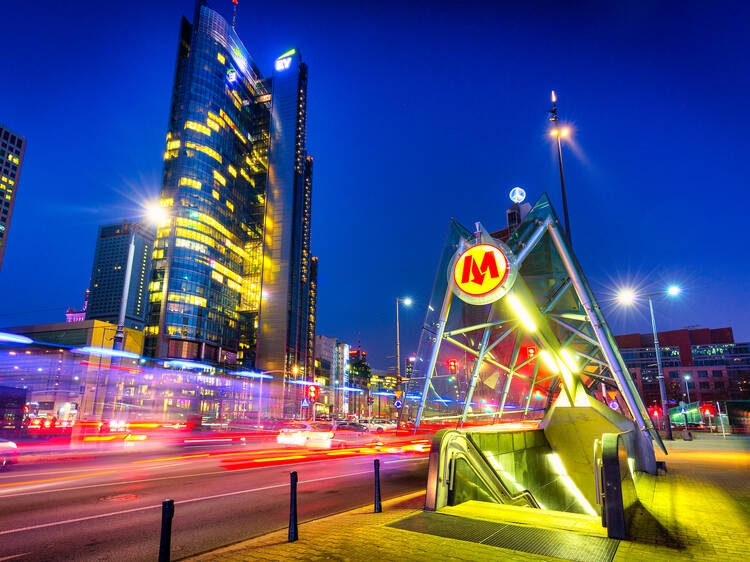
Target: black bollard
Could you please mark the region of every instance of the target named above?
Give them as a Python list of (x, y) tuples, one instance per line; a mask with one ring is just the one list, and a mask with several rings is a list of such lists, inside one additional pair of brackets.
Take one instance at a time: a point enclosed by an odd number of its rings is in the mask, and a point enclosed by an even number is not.
[(380, 483), (380, 478), (379, 474), (380, 470), (380, 460), (375, 458), (374, 463), (375, 492), (374, 507), (374, 512), (378, 513), (382, 512), (381, 500)]
[(290, 473), (290, 490), (291, 494), (290, 501), (290, 512), (288, 536), (288, 542), (293, 542), (298, 540), (297, 502), (297, 496), (296, 498), (298, 476), (296, 471)]
[(171, 542), (171, 529), (174, 512), (174, 500), (166, 500), (162, 502), (162, 517), (161, 532), (159, 554), (158, 558), (159, 562), (169, 562), (170, 558)]

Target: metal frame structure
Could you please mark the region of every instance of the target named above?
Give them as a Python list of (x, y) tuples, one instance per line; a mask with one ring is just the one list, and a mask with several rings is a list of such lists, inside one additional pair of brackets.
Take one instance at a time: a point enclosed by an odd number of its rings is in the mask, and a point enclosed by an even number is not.
[[(537, 218), (535, 228), (524, 231), (513, 243), (519, 270), (512, 292), (527, 302), (535, 302), (521, 272), (522, 264), (547, 235), (562, 264), (566, 277), (553, 290), (546, 304), (528, 310), (538, 329), (531, 332), (509, 314), (510, 319), (504, 320), (505, 296), (491, 305), (486, 321), (452, 330), (445, 330), (453, 298), (453, 287), (449, 280), (432, 337), (433, 343), (424, 375), (424, 381), (414, 428), (422, 422), (441, 347), (446, 343), (464, 351), (475, 358), (462, 408), (457, 421), (457, 427), (463, 425), (469, 414), (481, 367), (486, 364), (496, 367), (505, 374), (505, 381), (498, 396), (498, 405), (493, 417), (493, 422), (502, 419), (511, 383), (515, 377), (530, 384), (524, 412), (528, 412), (531, 395), (538, 387), (549, 393), (560, 384), (571, 405), (575, 403), (575, 394), (581, 374), (618, 391), (637, 427), (664, 448), (624, 362), (602, 313), (547, 199), (544, 195), (540, 202), (548, 206), (546, 218)], [(559, 373), (540, 376), (540, 354), (519, 362), (519, 354), (524, 338), (531, 338), (539, 348), (557, 356), (563, 349), (576, 355), (580, 367), (573, 372), (561, 363)], [(515, 337), (510, 359), (505, 364), (493, 352), (494, 347), (514, 333)], [(477, 223), (476, 240), (462, 239), (459, 243), (459, 251), (472, 243), (492, 240), (489, 234)], [(574, 292), (576, 307), (570, 310), (570, 297), (567, 305), (561, 305), (562, 297)], [(521, 375), (518, 370), (534, 362), (532, 377)], [(475, 341), (465, 336), (465, 342), (458, 339), (476, 330), (482, 336)], [(491, 341), (492, 330), (502, 330), (501, 336)]]

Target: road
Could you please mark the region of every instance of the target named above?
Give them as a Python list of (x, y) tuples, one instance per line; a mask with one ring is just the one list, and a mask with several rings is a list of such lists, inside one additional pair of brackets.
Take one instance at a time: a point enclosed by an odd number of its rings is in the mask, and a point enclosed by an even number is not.
[(41, 464), (18, 465), (0, 475), (0, 560), (154, 560), (158, 552), (162, 499), (175, 499), (172, 545), (172, 559), (187, 557), (285, 527), (289, 516), (289, 473), (293, 470), (299, 474), (298, 497), (300, 522), (373, 503), (373, 459), (381, 458), (381, 480), (384, 499), (425, 488), (427, 459), (423, 453), (385, 449), (317, 452), (291, 448), (279, 450), (274, 443), (268, 450), (250, 451), (240, 448), (205, 447), (168, 454), (145, 453)]

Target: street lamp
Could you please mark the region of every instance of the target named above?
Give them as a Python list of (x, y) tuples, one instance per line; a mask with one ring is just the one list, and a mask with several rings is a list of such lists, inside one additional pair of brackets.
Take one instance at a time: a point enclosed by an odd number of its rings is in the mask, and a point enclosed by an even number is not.
[(130, 224), (130, 236), (127, 259), (120, 305), (117, 327), (113, 341), (113, 349), (122, 351), (125, 337), (125, 319), (130, 285), (131, 281), (135, 247), (135, 234), (142, 225), (149, 223), (158, 225), (167, 219), (167, 212), (157, 203), (146, 206), (146, 215), (142, 220)]
[(653, 297), (665, 294), (672, 297), (679, 295), (681, 291), (680, 287), (676, 285), (671, 285), (664, 291), (660, 291), (649, 293), (637, 294), (635, 290), (628, 288), (621, 289), (618, 293), (617, 298), (620, 304), (627, 306), (633, 305), (639, 296), (648, 298), (654, 342), (655, 352), (657, 364), (659, 388), (662, 408), (666, 429), (666, 440), (673, 440), (671, 421), (668, 412), (668, 406), (665, 383), (663, 373), (662, 363), (654, 312), (653, 301)]
[(553, 122), (554, 127), (550, 133), (556, 140), (561, 189), (565, 227), (565, 231), (569, 244), (573, 245), (571, 235), (564, 176), (561, 148), (561, 138), (570, 136), (570, 129), (566, 127), (559, 128), (559, 119), (557, 106), (556, 103), (557, 99), (554, 89), (551, 94), (552, 107), (549, 111), (549, 119)]
[(400, 371), (400, 337), (399, 314), (399, 303), (403, 303), (405, 307), (410, 307), (414, 301), (410, 297), (402, 298), (396, 297), (396, 361), (397, 359), (396, 373), (397, 385), (400, 385), (401, 378)]
[(691, 380), (691, 376), (689, 374), (685, 374), (687, 375), (684, 375), (685, 386), (687, 398), (687, 404), (690, 404), (689, 384), (688, 380), (689, 382)]

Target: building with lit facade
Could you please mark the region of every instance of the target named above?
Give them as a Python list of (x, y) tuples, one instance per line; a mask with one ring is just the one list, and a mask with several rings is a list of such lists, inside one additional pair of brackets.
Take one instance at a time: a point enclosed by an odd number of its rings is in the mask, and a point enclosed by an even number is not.
[(155, 357), (195, 360), (212, 364), (281, 371), (296, 377), (311, 377), (313, 369), (317, 262), (310, 254), (310, 220), (313, 159), (306, 153), (306, 117), (307, 67), (294, 49), (277, 58), (271, 78), (263, 76), (234, 30), (223, 17), (201, 0), (197, 1), (192, 24), (184, 17), (181, 24), (166, 146), (161, 201), (170, 218), (158, 228), (150, 286), (146, 353)]
[(132, 329), (143, 331), (146, 319), (149, 280), (151, 275), (152, 253), (154, 248), (155, 234), (154, 229), (135, 222), (125, 222), (99, 226), (96, 242), (89, 289), (84, 307), (86, 320), (101, 320), (117, 325), (121, 306), (131, 235), (134, 241), (134, 250), (132, 268), (125, 312), (125, 326)]
[[(658, 336), (667, 398), (671, 402), (687, 401), (688, 391), (691, 401), (707, 402), (746, 399), (750, 398), (750, 343), (735, 343), (732, 328), (715, 329), (687, 329), (659, 332)], [(615, 337), (622, 355), (646, 405), (661, 405), (653, 334), (628, 334)]]
[(1, 268), (8, 237), (18, 184), (26, 147), (26, 139), (0, 123), (0, 268)]

